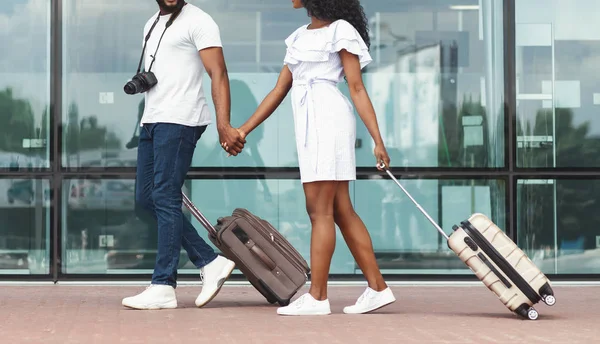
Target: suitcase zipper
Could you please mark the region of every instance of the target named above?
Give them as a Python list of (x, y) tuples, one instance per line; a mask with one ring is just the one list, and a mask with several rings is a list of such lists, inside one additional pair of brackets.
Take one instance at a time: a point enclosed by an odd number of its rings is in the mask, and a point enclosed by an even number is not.
[(507, 276), (525, 295), (531, 302), (536, 303), (541, 300), (540, 296), (535, 291), (512, 266), (489, 242), (469, 221), (463, 221), (461, 224), (464, 230), (475, 242)]

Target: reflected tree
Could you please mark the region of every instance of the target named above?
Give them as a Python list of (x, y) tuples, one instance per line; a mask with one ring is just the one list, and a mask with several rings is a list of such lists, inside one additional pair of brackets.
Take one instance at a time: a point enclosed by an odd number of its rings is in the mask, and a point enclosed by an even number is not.
[(92, 115), (79, 119), (79, 112), (76, 104), (70, 104), (68, 112), (68, 119), (65, 136), (65, 149), (68, 154), (74, 154), (79, 152), (97, 149), (120, 149), (122, 143), (115, 133), (108, 130), (106, 126), (99, 125), (97, 116)]
[(28, 153), (28, 149), (23, 147), (23, 139), (34, 137), (35, 132), (34, 127), (34, 115), (30, 104), (27, 100), (15, 98), (12, 88), (7, 88), (0, 92), (0, 127), (3, 133), (0, 137), (0, 150), (8, 152), (23, 153)]
[(474, 101), (471, 96), (465, 96), (456, 115), (456, 104), (447, 104), (442, 110), (442, 118), (440, 118), (440, 134), (438, 150), (438, 155), (439, 159), (438, 163), (440, 167), (489, 167), (488, 150), (490, 149), (487, 122), (487, 115), (485, 107), (482, 105), (480, 100)]
[[(522, 186), (518, 195), (519, 205), (519, 221), (518, 225), (520, 242), (529, 249), (552, 249), (554, 245), (554, 216), (556, 211), (558, 248), (571, 247), (575, 249), (592, 249), (596, 247), (595, 237), (597, 233), (596, 225), (600, 220), (600, 215), (597, 211), (600, 187), (600, 183), (594, 180), (558, 180), (555, 199), (552, 184), (535, 184)], [(589, 139), (590, 123), (586, 122), (578, 126), (573, 125), (574, 114), (570, 108), (556, 108), (556, 167), (589, 167), (598, 166), (600, 157), (600, 139)], [(518, 157), (526, 167), (553, 167), (553, 152), (551, 144), (518, 149)], [(537, 111), (534, 122), (517, 123), (517, 135), (522, 137), (525, 133), (539, 135), (551, 135), (553, 116), (551, 108)], [(554, 198), (556, 202), (556, 210), (554, 208)]]

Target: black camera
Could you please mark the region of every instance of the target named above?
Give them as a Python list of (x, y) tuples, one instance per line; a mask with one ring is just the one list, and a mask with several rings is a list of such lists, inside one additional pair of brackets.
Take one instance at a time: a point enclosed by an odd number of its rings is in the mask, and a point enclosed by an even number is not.
[(147, 91), (156, 85), (158, 81), (154, 73), (150, 71), (148, 72), (144, 72), (136, 74), (124, 87), (124, 92), (131, 95), (139, 93), (143, 93)]

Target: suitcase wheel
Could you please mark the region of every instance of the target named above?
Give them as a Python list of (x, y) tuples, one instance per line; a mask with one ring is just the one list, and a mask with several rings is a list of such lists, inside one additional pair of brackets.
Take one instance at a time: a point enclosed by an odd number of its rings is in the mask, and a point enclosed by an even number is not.
[(539, 295), (541, 295), (542, 299), (545, 304), (549, 306), (553, 306), (556, 302), (555, 296), (553, 291), (549, 283), (545, 283), (540, 289), (539, 291)]
[(539, 317), (539, 313), (532, 307), (524, 303), (515, 310), (515, 313), (520, 316), (526, 319), (535, 320)]
[(549, 306), (553, 306), (555, 304), (556, 300), (554, 296), (552, 295), (546, 295), (543, 300), (545, 304)]
[(267, 299), (267, 300), (270, 304), (274, 304), (278, 302), (277, 300), (271, 299)]
[(528, 309), (527, 315), (530, 320), (535, 320), (537, 319), (539, 315), (537, 311), (533, 308), (534, 307)]

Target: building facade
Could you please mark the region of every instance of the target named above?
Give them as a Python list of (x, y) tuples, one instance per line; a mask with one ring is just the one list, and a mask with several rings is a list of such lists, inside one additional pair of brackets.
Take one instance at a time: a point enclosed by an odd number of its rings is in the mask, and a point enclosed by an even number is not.
[[(370, 24), (373, 62), (363, 74), (396, 175), (447, 232), (475, 211), (487, 214), (553, 279), (597, 278), (600, 273), (600, 108), (600, 2), (584, 0), (362, 0)], [(158, 10), (154, 0), (13, 0), (0, 3), (0, 173), (0, 280), (148, 279), (155, 260), (156, 232), (137, 219), (134, 212), (134, 186), (138, 124), (143, 108), (143, 95), (130, 96), (123, 92), (123, 84), (134, 75), (140, 55), (143, 25)], [(214, 125), (201, 137), (184, 191), (212, 221), (243, 207), (270, 221), (309, 260), (310, 227), (297, 165), (291, 108), (287, 98), (274, 115), (250, 135), (243, 155), (227, 158), (219, 145)], [(472, 279), (470, 271), (447, 247), (442, 238), (397, 186), (374, 167), (373, 142), (363, 124), (358, 120), (356, 149), (358, 180), (350, 184), (354, 204), (370, 231), (381, 269), (393, 279)], [(309, 20), (303, 10), (293, 10), (289, 2), (277, 0), (187, 0), (211, 14), (220, 27), (231, 84), (233, 125), (241, 125), (275, 84), (285, 53), (284, 38)], [(335, 279), (362, 278), (340, 234), (331, 272)], [(193, 276), (197, 273), (182, 250), (180, 277)], [(206, 90), (210, 96), (210, 78), (206, 76)], [(339, 88), (348, 95), (347, 86), (342, 83)], [(204, 238), (207, 233), (194, 221)]]

